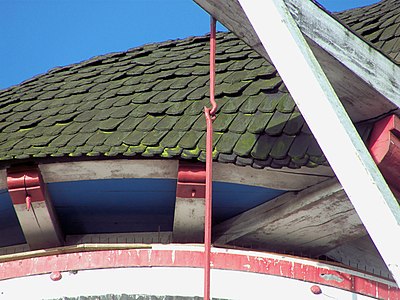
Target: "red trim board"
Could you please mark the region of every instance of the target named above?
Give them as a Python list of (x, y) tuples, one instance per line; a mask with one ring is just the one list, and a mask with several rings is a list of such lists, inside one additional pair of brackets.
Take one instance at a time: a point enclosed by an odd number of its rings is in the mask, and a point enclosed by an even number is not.
[[(212, 248), (211, 263), (212, 268), (266, 274), (289, 278), (334, 287), (352, 292), (383, 299), (394, 300), (400, 300), (400, 291), (393, 282), (377, 277), (311, 260), (275, 254)], [(203, 247), (185, 246), (158, 246), (154, 245), (152, 249), (127, 249), (94, 251), (70, 253), (22, 259), (0, 263), (0, 280), (8, 279), (32, 275), (79, 270), (131, 267), (187, 267), (202, 268), (204, 257)]]

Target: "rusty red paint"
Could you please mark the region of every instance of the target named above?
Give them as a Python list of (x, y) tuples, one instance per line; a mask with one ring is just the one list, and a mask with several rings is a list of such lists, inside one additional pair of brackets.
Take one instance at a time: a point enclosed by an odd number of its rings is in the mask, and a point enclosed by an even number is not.
[(191, 162), (180, 161), (179, 163), (177, 181), (177, 185), (176, 196), (180, 198), (205, 198), (206, 171), (206, 167), (204, 164)]
[(372, 130), (369, 142), (369, 150), (371, 155), (381, 171), (392, 191), (399, 199), (400, 196), (400, 189), (399, 191), (400, 181), (399, 173), (400, 167), (400, 120), (396, 115), (391, 115), (377, 122)]
[[(261, 254), (251, 251), (212, 250), (211, 255), (211, 261), (214, 269), (232, 270), (279, 276), (308, 282), (320, 285), (329, 286), (368, 296), (389, 300), (400, 300), (400, 289), (390, 286), (375, 276), (362, 277), (360, 273), (351, 272), (344, 269), (335, 270), (323, 263), (316, 264), (315, 261), (282, 256), (265, 257), (265, 253)], [(53, 273), (55, 268), (59, 272), (108, 268), (141, 267), (187, 267), (202, 268), (204, 263), (204, 253), (200, 248), (195, 250), (163, 249), (144, 249), (110, 250), (70, 253), (24, 259), (0, 263), (0, 280), (15, 278), (24, 276)], [(344, 279), (341, 281), (331, 279), (336, 277)]]
[(205, 246), (204, 253), (205, 251), (204, 262), (204, 300), (210, 300), (210, 265), (211, 249), (212, 207), (212, 163), (213, 141), (213, 128), (212, 123), (215, 118), (215, 114), (217, 110), (217, 105), (215, 101), (215, 65), (216, 43), (216, 19), (211, 15), (210, 22), (210, 102), (212, 106), (211, 109), (206, 107), (204, 109), (207, 129), (206, 136), (206, 178), (205, 201), (205, 219), (204, 242)]
[(8, 190), (10, 194), (12, 201), (14, 205), (21, 204), (26, 204), (28, 210), (32, 202), (36, 202), (45, 201), (45, 194), (43, 186), (43, 181), (40, 174), (38, 167), (29, 167), (24, 169), (18, 168), (11, 168), (7, 170), (7, 180)]

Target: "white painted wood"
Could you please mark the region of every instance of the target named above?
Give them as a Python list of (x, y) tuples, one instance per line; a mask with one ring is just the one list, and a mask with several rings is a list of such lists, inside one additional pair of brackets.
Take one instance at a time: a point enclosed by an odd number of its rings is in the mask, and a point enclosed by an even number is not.
[(85, 180), (105, 179), (126, 178), (168, 178), (175, 179), (177, 175), (178, 165), (178, 160), (105, 160), (103, 161), (66, 162), (65, 163), (43, 164), (39, 165), (43, 178), (45, 182), (59, 182)]
[(262, 43), (280, 74), (305, 119), (349, 197), (362, 221), (397, 283), (400, 284), (400, 259), (397, 239), (400, 235), (400, 209), (398, 204), (368, 152), (342, 105), (289, 12), (283, 0), (271, 0), (256, 3), (250, 0), (239, 0), (240, 3), (258, 35)]
[[(0, 283), (1, 294), (0, 299), (25, 299), (29, 290), (29, 300), (56, 299), (67, 297), (90, 297), (114, 294), (140, 295), (165, 296), (178, 296), (195, 298), (203, 296), (203, 272), (201, 268), (175, 267), (143, 267), (139, 268), (122, 268), (90, 270), (80, 270), (75, 273), (62, 272), (62, 280), (55, 282), (49, 279), (49, 274), (30, 276), (2, 281)], [(365, 300), (374, 298), (327, 286), (321, 286), (323, 293), (319, 295), (313, 295), (310, 289), (313, 283), (283, 277), (238, 271), (212, 269), (212, 276), (213, 283), (211, 291), (213, 298), (238, 300), (259, 299), (265, 299), (267, 294), (269, 298), (278, 299), (290, 299), (307, 300), (315, 298), (322, 300), (340, 299), (345, 300)]]
[[(126, 178), (158, 178), (177, 179), (177, 160), (116, 160), (108, 161), (104, 161), (67, 162), (63, 163), (40, 164), (39, 167), (42, 173), (44, 181), (48, 183), (55, 182), (103, 179)], [(302, 168), (298, 170), (286, 168), (278, 169), (255, 169), (248, 166), (242, 167), (231, 164), (217, 163), (213, 163), (213, 174), (214, 182), (223, 182), (240, 184), (285, 190), (300, 190), (325, 180), (334, 176), (332, 170), (328, 167), (323, 166), (315, 168)]]
[(184, 198), (176, 197), (174, 217), (173, 230), (173, 242), (192, 243), (200, 243), (204, 241), (204, 233), (205, 211), (205, 198)]
[(247, 211), (224, 222), (215, 226), (214, 230), (215, 244), (233, 243), (238, 245), (273, 251), (289, 251), (312, 256), (318, 256), (348, 241), (356, 239), (366, 234), (365, 230), (351, 203), (348, 199), (339, 183), (333, 179), (306, 189), (298, 193), (289, 192)]
[[(286, 0), (289, 4), (294, 3), (290, 8), (294, 18), (304, 33), (309, 34), (308, 42), (327, 76), (353, 121), (359, 121), (374, 118), (397, 108), (392, 102), (399, 103), (388, 96), (396, 96), (398, 88), (390, 86), (392, 81), (385, 82), (380, 77), (382, 72), (370, 72), (369, 66), (370, 62), (374, 65), (373, 69), (379, 70), (385, 73), (384, 77), (394, 79), (397, 86), (399, 82), (398, 67), (377, 51), (361, 40), (349, 30), (327, 14), (311, 1), (295, 0)], [(193, 0), (250, 46), (269, 61), (271, 61), (268, 55), (237, 0), (226, 1), (204, 0)], [(308, 7), (300, 12), (295, 7)], [(374, 85), (382, 84), (380, 90)], [(365, 61), (357, 60), (361, 57), (365, 58)], [(347, 65), (342, 64), (342, 59), (346, 61)], [(362, 48), (357, 48), (360, 43), (362, 44)], [(339, 36), (345, 39), (337, 40)], [(318, 21), (313, 16), (318, 16)], [(381, 95), (381, 90), (386, 93)], [(320, 35), (318, 38), (312, 35)], [(341, 48), (329, 50), (330, 48)]]
[(14, 205), (15, 211), (16, 213), (27, 243), (31, 249), (35, 249), (56, 247), (62, 244), (60, 233), (59, 225), (50, 212), (44, 200), (39, 202), (33, 202), (29, 211), (27, 209), (25, 204)]
[(221, 182), (241, 184), (270, 188), (274, 189), (296, 191), (316, 184), (334, 176), (331, 170), (325, 167), (317, 168), (303, 168), (299, 170), (293, 170), (288, 168), (276, 169), (267, 168), (263, 169), (254, 169), (249, 166), (243, 167), (231, 164), (217, 163), (213, 163), (213, 182)]
[(400, 68), (381, 53), (373, 48), (357, 36), (353, 34), (344, 26), (332, 17), (319, 8), (316, 4), (311, 1), (297, 0), (284, 0), (295, 21), (303, 33), (346, 66), (383, 95), (399, 108), (400, 104)]

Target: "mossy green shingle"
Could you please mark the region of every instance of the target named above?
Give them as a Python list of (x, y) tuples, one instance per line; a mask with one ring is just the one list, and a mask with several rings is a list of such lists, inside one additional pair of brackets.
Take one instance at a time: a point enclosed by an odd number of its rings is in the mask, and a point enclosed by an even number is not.
[[(0, 92), (0, 159), (5, 164), (18, 159), (44, 159), (48, 157), (121, 157), (138, 156), (205, 160), (206, 128), (204, 106), (209, 107), (209, 37), (201, 37), (150, 45), (118, 53), (97, 57), (75, 65), (56, 69), (27, 82)], [(219, 161), (258, 168), (315, 166), (326, 163), (326, 159), (305, 126), (304, 121), (277, 73), (276, 69), (231, 33), (217, 33), (216, 101), (219, 106), (213, 125), (213, 158)], [(389, 39), (389, 32), (397, 33), (397, 17), (380, 22), (379, 34), (375, 34), (376, 39), (386, 39), (383, 44), (387, 51), (394, 51), (398, 43)]]

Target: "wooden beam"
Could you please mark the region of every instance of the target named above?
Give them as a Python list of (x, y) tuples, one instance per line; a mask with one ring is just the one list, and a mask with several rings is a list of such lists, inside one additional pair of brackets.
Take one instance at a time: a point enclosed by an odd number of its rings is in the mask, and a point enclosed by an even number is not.
[(175, 204), (174, 218), (173, 229), (173, 236), (172, 240), (176, 243), (199, 243), (203, 242), (204, 238), (204, 218), (205, 202), (205, 198), (187, 198), (177, 197)]
[(202, 243), (204, 239), (205, 213), (205, 189), (206, 173), (205, 164), (200, 163), (180, 161), (179, 164), (177, 183), (175, 209), (174, 213), (173, 234), (173, 241), (181, 243)]
[(394, 104), (398, 108), (400, 105), (400, 68), (383, 54), (375, 49), (353, 33), (331, 16), (326, 13), (311, 1), (295, 0), (284, 0), (293, 18), (300, 29), (305, 35), (334, 57)]
[(352, 205), (341, 186), (336, 179), (332, 179), (304, 190), (298, 193), (289, 192), (261, 205), (243, 213), (215, 226), (214, 230), (215, 244), (233, 243), (241, 246), (245, 245), (273, 251), (291, 251), (316, 256), (320, 255), (348, 241), (358, 238), (366, 234), (365, 230)]
[(358, 239), (342, 245), (324, 254), (329, 258), (349, 266), (353, 268), (383, 277), (390, 278), (390, 272), (382, 259), (379, 254), (379, 253), (371, 240), (368, 235), (366, 235)]
[[(39, 164), (45, 183), (86, 180), (128, 178), (157, 178), (176, 179), (178, 171), (178, 160), (144, 160), (104, 160)], [(256, 169), (249, 166), (243, 167), (232, 164), (220, 163), (213, 163), (213, 175), (214, 181), (264, 187), (285, 190), (301, 190), (335, 176), (330, 167), (325, 166), (321, 166), (314, 168), (302, 168), (297, 170), (288, 168), (276, 169), (267, 168), (263, 169)], [(3, 181), (6, 182), (6, 176), (3, 177), (0, 169), (0, 188)]]
[(0, 190), (4, 190), (7, 189), (7, 172), (5, 168), (4, 169), (0, 169)]
[(343, 107), (287, 8), (283, 0), (273, 0), (258, 2), (247, 0), (239, 1), (263, 45), (280, 74), (293, 98), (314, 135), (362, 221), (397, 283), (400, 284), (400, 259), (397, 248), (398, 244), (397, 239), (400, 235), (400, 210), (399, 206)]
[[(398, 91), (400, 83), (400, 71), (398, 67), (380, 53), (364, 42), (358, 37), (311, 1), (295, 0), (287, 0), (291, 13), (305, 36), (334, 89), (354, 122), (373, 118), (397, 109), (400, 101)], [(269, 57), (242, 8), (237, 0), (226, 1), (204, 0), (193, 0), (199, 5), (216, 18), (225, 26), (261, 55), (271, 62)], [(381, 74), (386, 80), (382, 79)]]
[(213, 163), (213, 182), (221, 182), (241, 184), (290, 191), (298, 191), (326, 180), (335, 176), (330, 167), (322, 166), (315, 168), (311, 168), (289, 169), (290, 168), (274, 169), (269, 168), (261, 169), (255, 169), (248, 166), (244, 167), (233, 165), (235, 164)]
[(398, 136), (400, 135), (400, 120), (396, 115), (391, 115), (375, 123), (369, 139), (369, 150), (372, 156), (385, 178), (395, 196), (400, 200), (400, 180), (399, 176), (400, 172), (400, 140)]
[(7, 170), (7, 174), (8, 190), (13, 203), (14, 208), (23, 232), (27, 243), (31, 250), (62, 246), (63, 240), (60, 226), (57, 219), (53, 206), (40, 173), (37, 167), (15, 167)]
[(101, 243), (105, 244), (109, 243), (118, 244), (168, 244), (172, 242), (172, 231), (161, 231), (159, 232), (136, 232), (118, 233), (94, 234), (72, 235), (67, 235), (65, 238), (65, 245), (73, 246), (79, 244), (96, 244)]
[(165, 178), (176, 179), (178, 167), (178, 160), (96, 160), (94, 161), (71, 162), (40, 164), (39, 167), (43, 175), (44, 181), (48, 183), (53, 182), (105, 179), (128, 178)]

